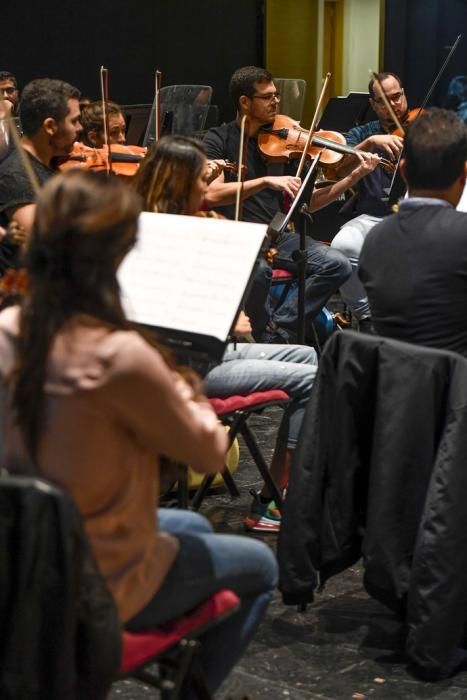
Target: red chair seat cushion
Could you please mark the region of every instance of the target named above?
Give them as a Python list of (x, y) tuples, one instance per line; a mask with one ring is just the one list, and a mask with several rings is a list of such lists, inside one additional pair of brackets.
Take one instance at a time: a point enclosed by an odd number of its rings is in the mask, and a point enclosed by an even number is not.
[(279, 389), (256, 392), (243, 396), (244, 395), (235, 395), (224, 398), (209, 398), (209, 402), (219, 417), (239, 410), (250, 410), (263, 408), (269, 405), (286, 401), (290, 399), (289, 395), (284, 391)]
[(135, 669), (156, 658), (179, 642), (186, 636), (197, 637), (211, 624), (222, 619), (232, 613), (239, 607), (240, 603), (238, 596), (232, 591), (227, 589), (220, 589), (210, 598), (199, 605), (193, 610), (174, 621), (150, 630), (135, 633), (123, 630), (122, 641), (123, 650), (120, 670), (122, 675), (127, 675)]
[(292, 278), (294, 277), (294, 273), (284, 269), (280, 269), (278, 268), (272, 270), (272, 280), (287, 279)]

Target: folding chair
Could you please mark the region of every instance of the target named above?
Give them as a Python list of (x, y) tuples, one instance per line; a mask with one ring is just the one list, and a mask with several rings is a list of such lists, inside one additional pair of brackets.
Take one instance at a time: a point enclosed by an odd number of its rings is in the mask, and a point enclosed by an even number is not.
[[(210, 398), (209, 400), (217, 415), (223, 424), (229, 426), (229, 439), (231, 444), (238, 434), (242, 436), (254, 462), (257, 467), (262, 478), (269, 488), (278, 509), (282, 507), (282, 495), (269, 471), (268, 466), (248, 425), (248, 420), (251, 415), (258, 414), (270, 407), (275, 406), (285, 407), (290, 401), (290, 397), (285, 391), (277, 389), (267, 391), (255, 392), (248, 395), (235, 395), (225, 398)], [(212, 484), (215, 475), (206, 475), (196, 492), (190, 504), (193, 509), (198, 509)], [(232, 476), (226, 466), (222, 474), (225, 482), (232, 496), (240, 496)]]
[[(240, 608), (240, 600), (232, 590), (221, 589), (208, 599), (197, 606), (194, 610), (171, 622), (159, 627), (141, 632), (124, 631), (122, 636), (123, 648), (121, 667), (121, 677), (135, 678), (160, 691), (160, 700), (179, 700), (189, 684), (200, 700), (208, 700), (212, 697), (208, 690), (199, 657), (202, 642), (200, 638), (205, 632), (234, 614)], [(147, 669), (148, 665), (156, 665), (155, 669)]]

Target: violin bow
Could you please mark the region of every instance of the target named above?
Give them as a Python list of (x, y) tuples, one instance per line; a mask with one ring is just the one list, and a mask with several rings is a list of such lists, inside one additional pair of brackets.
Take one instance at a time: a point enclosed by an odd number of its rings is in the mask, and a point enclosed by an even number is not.
[(104, 143), (107, 153), (107, 165), (106, 169), (107, 175), (110, 175), (112, 171), (112, 156), (109, 139), (109, 118), (107, 106), (108, 104), (108, 69), (101, 65), (100, 72), (100, 83), (103, 119), (104, 133)]
[(307, 154), (310, 145), (312, 141), (313, 134), (315, 130), (319, 115), (321, 111), (324, 98), (331, 75), (329, 71), (324, 78), (322, 88), (311, 124), (307, 140), (302, 154), (296, 174), (296, 177), (301, 177)]
[(449, 52), (445, 60), (433, 82), (428, 91), (421, 105), (420, 110), (424, 109), (443, 74), (446, 68), (462, 37), (462, 34), (459, 34), (456, 39)]
[[(393, 121), (404, 137), (405, 134), (405, 130), (393, 109), (384, 91), (375, 71), (371, 70), (369, 72), (374, 82), (380, 97), (381, 98)], [(398, 175), (399, 167), (402, 156), (402, 150), (401, 150), (396, 161), (392, 164), (394, 169), (389, 189), (389, 199)]]
[(370, 69), (369, 73), (371, 78), (372, 78), (379, 94), (378, 96), (383, 100), (383, 102), (391, 117), (391, 118), (403, 135), (405, 135), (405, 130), (402, 125), (400, 121), (394, 111), (383, 89), (376, 72)]
[[(428, 102), (444, 72), (463, 35), (459, 34), (451, 48), (438, 73), (431, 85), (421, 105), (416, 118), (417, 120)], [(373, 79), (382, 100), (392, 119), (403, 135), (405, 135), (405, 131), (400, 122), (395, 114), (393, 109), (389, 102), (378, 78), (376, 73), (370, 69), (370, 75)], [(397, 174), (402, 154), (402, 150), (398, 157), (391, 183), (390, 190), (391, 192), (397, 175)]]
[(161, 71), (156, 69), (155, 74), (155, 95), (154, 106), (155, 110), (154, 117), (154, 140), (156, 144), (159, 141), (160, 137), (161, 120), (160, 105), (160, 91), (161, 87), (162, 75)]
[[(24, 147), (22, 143), (14, 117), (10, 114), (8, 118), (8, 124), (9, 130), (14, 142), (21, 161), (32, 188), (35, 196), (38, 196), (41, 188), (39, 180), (34, 170)], [(0, 102), (4, 102), (3, 98)]]
[(237, 185), (235, 211), (235, 221), (240, 221), (241, 198), (243, 186), (242, 173), (242, 167), (245, 154), (245, 132), (247, 117), (246, 113), (241, 119), (240, 130), (240, 140), (238, 162)]
[[(462, 37), (460, 33), (451, 47), (449, 52), (444, 61), (437, 75), (433, 81), (423, 100), (419, 109), (419, 115), (427, 104), (444, 72)], [(377, 75), (374, 71), (370, 70), (370, 75), (373, 79), (378, 89), (379, 94), (396, 126), (401, 130), (402, 134), (405, 134), (405, 131), (395, 114), (383, 90)]]

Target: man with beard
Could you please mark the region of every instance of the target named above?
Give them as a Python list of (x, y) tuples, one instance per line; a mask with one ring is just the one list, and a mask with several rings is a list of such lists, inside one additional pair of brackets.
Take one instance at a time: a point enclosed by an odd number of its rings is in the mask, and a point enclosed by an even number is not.
[[(26, 85), (22, 94), (20, 106), (23, 135), (21, 140), (23, 148), (40, 186), (56, 172), (53, 162), (55, 158), (68, 156), (78, 135), (82, 128), (80, 123), (79, 92), (75, 87), (63, 81), (50, 79), (36, 79)], [(0, 163), (0, 226), (6, 227), (12, 220), (27, 232), (31, 229), (35, 210), (35, 192), (16, 148)], [(7, 240), (0, 242), (0, 275), (6, 268), (15, 265), (18, 247)]]
[[(340, 290), (344, 301), (358, 320), (361, 330), (371, 331), (372, 327), (368, 300), (357, 274), (358, 261), (363, 243), (370, 229), (383, 218), (392, 212), (388, 200), (388, 191), (391, 186), (392, 174), (382, 168), (378, 168), (359, 181), (356, 189), (357, 195), (356, 216), (343, 226), (332, 241), (331, 248), (344, 254), (352, 264), (352, 274)], [(373, 78), (369, 84), (370, 104), (378, 119), (351, 129), (346, 136), (347, 143), (357, 149), (376, 153), (396, 163), (403, 146), (403, 137), (391, 133), (396, 127)], [(408, 103), (400, 78), (394, 74), (387, 71), (375, 75), (398, 120), (403, 123), (408, 111)], [(353, 167), (350, 158), (347, 165), (343, 164), (342, 169), (345, 173), (345, 167)]]
[[(277, 92), (271, 73), (255, 66), (249, 66), (236, 70), (230, 81), (230, 93), (237, 110), (237, 118), (233, 121), (208, 131), (204, 141), (209, 159), (223, 159), (237, 163), (240, 140), (240, 126), (243, 116), (247, 117), (246, 127), (247, 149), (245, 160), (246, 174), (242, 189), (243, 208), (242, 219), (251, 222), (269, 224), (276, 213), (283, 210), (285, 197), (293, 199), (300, 188), (301, 179), (289, 173), (296, 165), (268, 163), (259, 149), (257, 138), (260, 131), (271, 126), (276, 116), (280, 97)], [(307, 269), (305, 309), (307, 322), (312, 321), (331, 296), (351, 274), (350, 262), (339, 252), (308, 238), (307, 243)], [(285, 302), (273, 313), (266, 327), (266, 332), (259, 338), (264, 342), (294, 342), (297, 323), (297, 293), (289, 295)], [(310, 209), (315, 210), (330, 203), (377, 165), (379, 158), (372, 155), (363, 154), (352, 172), (342, 180), (328, 187), (313, 192)], [(210, 184), (206, 198), (208, 206), (218, 209), (229, 218), (233, 218), (233, 207), (237, 190), (236, 175), (225, 171)], [(278, 253), (275, 259), (275, 266), (295, 271), (296, 267), (292, 254), (299, 248), (299, 236), (293, 233), (285, 232), (277, 245)], [(254, 326), (256, 311), (247, 305), (247, 310)]]

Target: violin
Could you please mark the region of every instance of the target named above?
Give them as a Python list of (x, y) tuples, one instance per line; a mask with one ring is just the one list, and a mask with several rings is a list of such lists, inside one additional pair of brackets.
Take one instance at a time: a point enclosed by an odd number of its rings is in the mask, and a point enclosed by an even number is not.
[[(300, 126), (300, 123), (285, 115), (277, 115), (272, 126), (259, 132), (258, 137), (258, 145), (261, 151), (266, 158), (276, 162), (289, 162), (294, 159), (301, 157), (309, 136), (309, 131)], [(345, 155), (357, 155), (358, 151), (347, 144), (344, 136), (338, 132), (319, 130), (314, 132), (306, 154), (315, 159), (319, 155), (320, 166), (333, 168), (339, 164)], [(393, 168), (390, 162), (382, 158), (381, 165)]]
[(391, 135), (396, 136), (403, 138), (405, 134), (404, 128), (413, 122), (426, 111), (422, 107), (418, 107), (408, 111), (404, 117), (401, 123), (402, 129), (398, 126), (390, 132)]
[(108, 147), (97, 148), (89, 147), (80, 142), (75, 142), (72, 151), (66, 159), (60, 161), (58, 164), (59, 170), (67, 170), (71, 168), (77, 168), (99, 172), (110, 172), (113, 174), (125, 177), (132, 177), (138, 169), (140, 163), (146, 154), (146, 148), (137, 146), (131, 146), (119, 144), (111, 144), (109, 148), (111, 152), (111, 163), (109, 168)]

